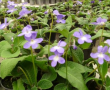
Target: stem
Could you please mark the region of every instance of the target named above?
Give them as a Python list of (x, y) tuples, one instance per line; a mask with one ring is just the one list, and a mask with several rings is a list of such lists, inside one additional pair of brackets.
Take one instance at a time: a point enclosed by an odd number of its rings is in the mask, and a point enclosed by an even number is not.
[(67, 68), (67, 52), (66, 55), (66, 79), (68, 79)]
[(35, 64), (34, 60), (32, 47), (30, 48), (31, 50), (32, 60), (34, 71), (35, 81), (35, 85), (37, 85), (37, 80), (36, 76), (37, 74), (36, 73)]
[(100, 45), (102, 41), (102, 39), (104, 27), (103, 25), (103, 27), (100, 40)]
[(49, 37), (49, 41), (48, 52), (48, 56), (50, 56), (50, 45), (51, 33), (53, 26), (53, 14), (51, 13), (52, 22), (51, 25), (50, 33)]
[(24, 74), (30, 85), (31, 86), (32, 86), (30, 82), (28, 77), (25, 72), (21, 67), (18, 67)]
[(97, 70), (95, 69), (98, 69), (100, 65), (99, 65), (91, 72), (90, 72), (88, 76), (89, 76)]

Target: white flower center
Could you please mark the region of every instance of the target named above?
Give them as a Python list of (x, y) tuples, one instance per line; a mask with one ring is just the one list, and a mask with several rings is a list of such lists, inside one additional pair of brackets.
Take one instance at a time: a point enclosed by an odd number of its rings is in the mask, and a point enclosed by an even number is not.
[(104, 56), (101, 52), (99, 55), (98, 53), (98, 57), (103, 58)]
[(31, 43), (31, 45), (36, 43), (36, 41), (32, 39), (31, 40), (30, 45)]
[(59, 56), (57, 54), (53, 59), (54, 61), (58, 61), (59, 60)]
[(86, 40), (87, 38), (83, 36), (81, 38), (82, 40)]
[(28, 34), (32, 32), (27, 30), (25, 33), (26, 34)]
[(103, 25), (106, 23), (102, 22), (99, 24)]
[(58, 49), (59, 49), (59, 46), (56, 46), (53, 48)]

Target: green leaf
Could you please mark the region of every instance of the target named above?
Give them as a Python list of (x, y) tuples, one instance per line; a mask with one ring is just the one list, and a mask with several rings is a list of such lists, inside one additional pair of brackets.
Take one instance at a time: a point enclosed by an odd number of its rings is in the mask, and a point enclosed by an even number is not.
[(58, 33), (62, 34), (64, 37), (68, 37), (69, 31), (66, 29), (62, 29), (64, 30), (58, 30)]
[[(102, 34), (102, 29), (101, 29), (95, 34), (97, 35), (92, 36), (91, 39), (93, 40), (101, 36)], [(108, 32), (104, 30), (103, 31), (103, 36), (105, 37), (109, 37), (110, 39), (110, 32)]]
[(8, 33), (4, 34), (4, 36), (5, 40), (9, 42), (11, 45), (12, 43), (12, 38), (16, 36), (15, 35), (14, 33)]
[(63, 83), (61, 83), (57, 84), (54, 88), (54, 90), (67, 90), (67, 85)]
[(66, 18), (66, 23), (71, 24), (72, 24), (72, 17), (70, 16), (68, 16), (67, 20)]
[(71, 45), (70, 49), (71, 55), (74, 61), (82, 63), (84, 59), (84, 54), (82, 50), (81, 49), (80, 47), (79, 49), (78, 45), (76, 50), (74, 49), (73, 48)]
[(67, 74), (67, 79), (71, 85), (79, 90), (88, 90), (84, 82), (82, 75), (79, 73), (78, 73), (76, 69), (72, 69), (69, 67), (67, 67), (67, 73), (66, 71), (66, 67), (63, 67), (58, 70), (57, 71), (60, 76), (66, 79), (66, 72)]
[(30, 89), (32, 90), (37, 90), (39, 89), (35, 86)]
[[(67, 64), (67, 66), (71, 68), (72, 69), (77, 69), (75, 70), (79, 73), (84, 73), (93, 71), (94, 70), (90, 69), (87, 67), (77, 63), (76, 62), (68, 61)], [(65, 64), (61, 66), (61, 67), (65, 67)]]
[(43, 79), (38, 82), (38, 87), (42, 89), (48, 89), (52, 87), (53, 86), (52, 82), (46, 79)]
[(106, 87), (105, 86), (106, 90), (110, 90), (110, 86)]
[(13, 82), (13, 90), (25, 90), (25, 88), (21, 79), (17, 79), (19, 80)]
[(102, 65), (101, 64), (99, 70), (102, 78), (104, 81), (105, 77), (106, 73), (107, 75), (108, 67), (108, 62), (104, 60), (104, 63)]
[(2, 75), (0, 75), (3, 80), (6, 76), (9, 76), (7, 75), (11, 73), (11, 72), (15, 67), (19, 61), (23, 61), (27, 56), (23, 56), (23, 57), (16, 58), (6, 59), (1, 62), (1, 66), (0, 67), (1, 69), (0, 74)]
[(106, 78), (106, 85), (107, 87), (110, 86), (110, 77), (108, 75)]
[(85, 44), (81, 44), (80, 47), (84, 49), (88, 49), (90, 47), (91, 43), (83, 43)]
[(0, 44), (0, 55), (1, 57), (1, 53), (3, 50), (11, 48), (11, 45), (6, 41), (1, 41)]
[(12, 48), (6, 49), (2, 51), (1, 56), (2, 57), (6, 58), (10, 58), (19, 56), (20, 52), (20, 48), (18, 47), (16, 47), (12, 52)]
[[(34, 77), (37, 77), (38, 70), (36, 66), (35, 68), (36, 72), (36, 75), (35, 75), (33, 67), (33, 63), (26, 60), (21, 62), (20, 63), (20, 67), (24, 70), (30, 81), (31, 85), (35, 85), (35, 83), (37, 79)], [(29, 84), (29, 83), (26, 78), (27, 77), (23, 76), (22, 79), (25, 83)]]
[(57, 74), (54, 68), (50, 66), (48, 66), (48, 73), (45, 73), (42, 77), (42, 79), (47, 79), (51, 81), (53, 81), (57, 78)]

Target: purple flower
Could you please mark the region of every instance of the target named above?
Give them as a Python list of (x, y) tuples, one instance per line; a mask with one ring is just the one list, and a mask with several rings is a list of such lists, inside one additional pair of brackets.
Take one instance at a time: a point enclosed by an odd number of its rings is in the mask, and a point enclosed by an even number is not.
[(57, 62), (61, 64), (64, 64), (65, 63), (65, 59), (60, 56), (63, 54), (56, 52), (55, 51), (55, 55), (51, 55), (49, 58), (49, 60), (52, 60), (51, 65), (53, 67), (55, 67), (57, 64)]
[(73, 40), (73, 45), (72, 45), (74, 50), (78, 49), (77, 48), (77, 46), (75, 44), (75, 40)]
[(98, 20), (97, 21), (90, 24), (99, 25), (104, 25), (105, 23), (106, 21), (107, 23), (107, 19), (103, 19), (100, 17), (96, 19)]
[(23, 36), (24, 35), (25, 37), (29, 37), (33, 34), (31, 33), (38, 33), (34, 31), (32, 31), (32, 27), (29, 25), (27, 25), (27, 26), (23, 28), (22, 33), (17, 36)]
[(37, 38), (36, 40), (37, 33), (32, 33), (31, 37), (25, 37), (25, 38), (28, 42), (23, 45), (25, 46), (22, 46), (26, 49), (30, 48), (31, 47), (33, 48), (31, 49), (36, 49), (38, 47), (38, 43), (41, 43), (43, 40), (43, 38)]
[(8, 1), (8, 8), (10, 6), (14, 6), (14, 7), (18, 4), (16, 4), (12, 1)]
[(61, 48), (65, 46), (66, 46), (66, 42), (60, 40), (57, 45), (57, 46), (52, 47), (50, 50), (52, 52), (56, 52), (57, 51), (59, 53), (64, 53), (64, 48)]
[(0, 25), (0, 29), (4, 29), (5, 27), (9, 25), (9, 23), (7, 23), (7, 18), (5, 18), (5, 22), (4, 23)]
[(28, 4), (28, 2), (23, 2), (22, 5), (24, 5)]
[(0, 0), (0, 3), (2, 3), (2, 0)]
[(13, 8), (15, 7), (14, 6), (10, 6), (8, 7), (9, 11), (8, 9), (7, 13), (12, 13), (18, 9)]
[(56, 22), (59, 23), (63, 23), (63, 25), (66, 21), (63, 19), (62, 19), (64, 16), (60, 14), (61, 15), (57, 15), (57, 19)]
[(26, 15), (31, 13), (32, 11), (31, 9), (30, 11), (28, 10), (24, 7), (22, 7), (22, 9), (19, 14), (21, 16), (17, 18), (19, 19), (22, 18), (23, 16), (27, 16)]
[(91, 3), (94, 3), (94, 1), (91, 1)]
[(48, 10), (44, 12), (44, 14), (48, 14)]
[(80, 29), (79, 32), (74, 32), (73, 36), (77, 37), (78, 38), (78, 42), (79, 44), (83, 44), (84, 42), (91, 43), (92, 41), (90, 38), (92, 37), (88, 34), (83, 35), (83, 33)]
[[(110, 39), (108, 39), (103, 43), (107, 43), (110, 47)], [(110, 53), (110, 48), (109, 46), (108, 52)]]
[(77, 5), (82, 5), (82, 2), (78, 1), (76, 1)]
[(58, 10), (54, 10), (53, 13), (55, 15), (59, 15), (60, 14)]
[(107, 46), (101, 47), (103, 46), (98, 46), (98, 51), (96, 53), (92, 53), (89, 55), (93, 58), (98, 58), (98, 62), (99, 64), (103, 64), (104, 62), (104, 58), (106, 61), (110, 61), (110, 60), (109, 56), (105, 54), (107, 52), (108, 48)]

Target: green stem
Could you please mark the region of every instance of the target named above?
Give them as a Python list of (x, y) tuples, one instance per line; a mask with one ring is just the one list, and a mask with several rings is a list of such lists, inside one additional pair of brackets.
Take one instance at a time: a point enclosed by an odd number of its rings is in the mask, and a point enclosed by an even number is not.
[(32, 47), (30, 48), (31, 50), (32, 60), (34, 71), (35, 81), (35, 85), (37, 85), (37, 80), (36, 76), (37, 74), (36, 73), (35, 64), (34, 60)]
[(26, 78), (30, 85), (31, 86), (32, 86), (29, 79), (24, 70), (20, 67), (18, 67), (24, 74)]
[(50, 45), (51, 33), (53, 26), (53, 14), (51, 13), (52, 22), (51, 25), (50, 33), (49, 37), (49, 41), (48, 52), (48, 56), (50, 56)]
[(66, 55), (66, 79), (68, 79), (67, 68), (67, 52)]

